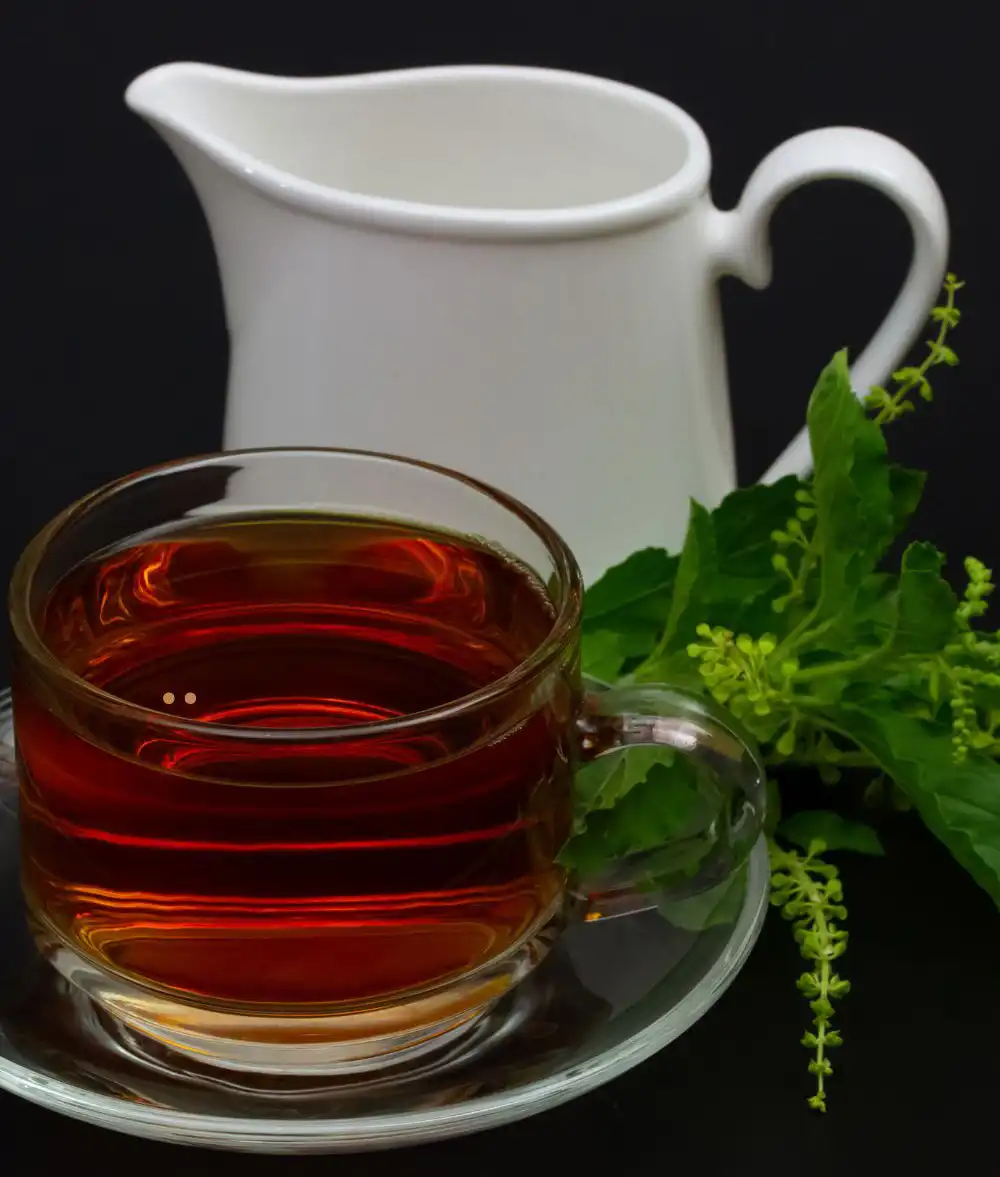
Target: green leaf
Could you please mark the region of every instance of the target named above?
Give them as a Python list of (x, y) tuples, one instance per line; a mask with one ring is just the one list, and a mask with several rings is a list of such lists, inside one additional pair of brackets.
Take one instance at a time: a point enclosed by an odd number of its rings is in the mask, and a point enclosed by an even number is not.
[(845, 351), (837, 354), (821, 375), (810, 400), (807, 419), (814, 461), (813, 492), (817, 509), (815, 533), (821, 555), (821, 583), (818, 617), (834, 617), (849, 609), (864, 577), (873, 570), (893, 537), (896, 515), (890, 491), (890, 465), (882, 432), (866, 414), (851, 388)]
[(759, 485), (735, 491), (728, 495), (712, 515), (717, 568), (706, 591), (708, 612), (702, 620), (731, 629), (735, 633), (745, 632), (754, 635), (769, 631), (780, 636), (793, 619), (789, 614), (777, 615), (770, 605), (775, 597), (787, 590), (788, 582), (773, 566), (772, 558), (776, 550), (772, 535), (775, 530), (782, 530), (801, 506), (794, 495), (805, 485), (797, 478), (790, 476), (770, 485)]
[(688, 931), (701, 932), (715, 926), (734, 924), (741, 912), (745, 898), (748, 870), (745, 864), (716, 886), (699, 894), (679, 900), (664, 898), (657, 904), (659, 912), (675, 927)]
[(889, 483), (892, 506), (892, 539), (901, 533), (918, 506), (921, 499), (926, 481), (926, 473), (893, 464), (889, 469)]
[[(808, 665), (813, 666), (825, 660), (853, 660), (874, 648), (887, 645), (896, 625), (898, 576), (876, 572), (863, 577), (854, 595), (853, 602), (838, 615), (826, 620), (823, 632), (816, 640), (812, 649), (803, 651)], [(829, 680), (828, 685), (833, 693), (824, 686), (821, 692), (828, 700), (835, 701), (848, 684), (848, 680)], [(858, 672), (859, 679), (865, 676)]]
[(619, 676), (628, 655), (624, 649), (622, 635), (611, 631), (599, 631), (592, 633), (583, 633), (581, 640), (581, 670), (584, 675), (606, 683), (613, 683)]
[(692, 500), (686, 537), (679, 563), (674, 591), (664, 633), (659, 646), (659, 653), (669, 653), (687, 644), (691, 639), (697, 625), (705, 620), (710, 587), (717, 572), (717, 562), (714, 530), (709, 512), (698, 503)]
[(648, 548), (636, 552), (621, 564), (609, 569), (585, 594), (582, 630), (583, 673), (610, 682), (618, 678), (627, 662), (648, 657), (656, 646), (666, 622), (679, 559), (662, 549)]
[(793, 475), (772, 484), (760, 484), (731, 492), (713, 513), (712, 518), (720, 571), (726, 576), (745, 580), (758, 579), (777, 584), (781, 582), (775, 573), (771, 561), (775, 548), (772, 538), (773, 531), (782, 529), (800, 505), (794, 495), (805, 484)]
[[(843, 619), (844, 624), (837, 627), (839, 632), (854, 632), (856, 645), (865, 634), (877, 635), (880, 644), (887, 639), (896, 624), (898, 600), (897, 596), (898, 576), (876, 572), (864, 577), (856, 593), (853, 613)], [(858, 652), (849, 647), (842, 652), (849, 654)]]
[(574, 775), (574, 795), (578, 813), (582, 816), (592, 811), (612, 808), (638, 784), (644, 781), (653, 765), (671, 766), (677, 758), (676, 750), (667, 746), (639, 745), (610, 751), (581, 766)]
[(778, 835), (808, 852), (811, 844), (819, 839), (828, 851), (849, 850), (864, 854), (883, 856), (884, 850), (874, 829), (867, 824), (846, 819), (835, 812), (816, 810), (798, 812), (783, 820), (778, 827)]
[(771, 485), (761, 485), (731, 492), (712, 514), (693, 501), (666, 625), (651, 661), (638, 674), (644, 680), (674, 676), (687, 645), (694, 639), (698, 623), (719, 624), (738, 632), (780, 631), (780, 623), (769, 603), (788, 584), (771, 563), (774, 547), (771, 533), (785, 524), (799, 506), (794, 495), (803, 483), (791, 476)]
[(712, 848), (712, 840), (705, 838), (697, 838), (686, 836), (645, 853), (638, 867), (632, 873), (636, 890), (647, 892), (652, 891), (668, 891), (680, 883), (688, 883), (697, 870), (700, 864)]
[(837, 725), (872, 755), (884, 772), (903, 789), (929, 829), (943, 842), (955, 858), (1000, 906), (1000, 763), (974, 753), (962, 765), (954, 762), (950, 728), (900, 713), (891, 697), (880, 704), (871, 701), (863, 710), (846, 704), (837, 713)]
[[(581, 798), (578, 809), (582, 814), (577, 824), (577, 831), (561, 850), (560, 860), (565, 866), (586, 875), (600, 870), (616, 860), (668, 846), (675, 841), (691, 837), (711, 825), (714, 809), (699, 792), (694, 769), (687, 760), (679, 757), (671, 764), (656, 763), (649, 767), (643, 779), (635, 782), (636, 768), (623, 768), (621, 778), (617, 767), (598, 787), (599, 796), (614, 806), (593, 808)], [(662, 749), (648, 749), (650, 753), (662, 753)]]
[(680, 558), (658, 548), (647, 548), (635, 552), (620, 564), (606, 571), (600, 579), (586, 590), (583, 611), (583, 624), (585, 629), (614, 630), (622, 615), (647, 618), (656, 623), (657, 629), (661, 628), (666, 617)]
[(904, 552), (897, 596), (895, 625), (890, 641), (892, 652), (930, 654), (939, 652), (952, 638), (956, 631), (955, 611), (959, 601), (940, 573), (944, 557), (934, 546), (928, 543), (913, 543)]

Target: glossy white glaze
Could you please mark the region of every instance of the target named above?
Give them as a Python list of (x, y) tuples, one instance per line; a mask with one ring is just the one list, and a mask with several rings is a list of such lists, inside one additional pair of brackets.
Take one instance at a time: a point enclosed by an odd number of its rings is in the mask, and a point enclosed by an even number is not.
[[(770, 280), (767, 222), (788, 191), (815, 178), (848, 178), (874, 185), (901, 206), (914, 232), (914, 263), (893, 309), (853, 370), (859, 390), (882, 380), (906, 352), (938, 290), (949, 242), (945, 206), (932, 176), (908, 150), (881, 135), (852, 127), (807, 132), (779, 146), (755, 170), (736, 210), (719, 212), (709, 198), (710, 149), (698, 124), (668, 101), (625, 85), (572, 73), (516, 67), (441, 67), (338, 78), (289, 80), (182, 62), (158, 67), (132, 82), (126, 101), (157, 128), (180, 159), (203, 204), (219, 256), (232, 349), (225, 432), (226, 448), (305, 444), (358, 447), (433, 460), (472, 474), (519, 496), (562, 531), (590, 578), (641, 545), (680, 543), (691, 497), (713, 506), (734, 484), (735, 469), (716, 278), (732, 272), (758, 288)], [(808, 443), (800, 435), (767, 475), (807, 469)]]

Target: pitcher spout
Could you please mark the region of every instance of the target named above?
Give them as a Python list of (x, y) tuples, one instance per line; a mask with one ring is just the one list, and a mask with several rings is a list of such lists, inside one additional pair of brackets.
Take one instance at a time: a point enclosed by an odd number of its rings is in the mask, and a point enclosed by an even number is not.
[(232, 168), (244, 166), (252, 159), (267, 160), (267, 132), (278, 134), (273, 113), (268, 113), (267, 85), (278, 79), (192, 62), (176, 62), (155, 67), (133, 80), (125, 92), (126, 104), (159, 131), (176, 150), (179, 139)]
[(183, 128), (194, 135), (205, 120), (197, 108), (198, 98), (204, 95), (209, 68), (198, 63), (178, 62), (157, 66), (136, 77), (125, 91), (125, 101), (129, 108), (157, 127)]

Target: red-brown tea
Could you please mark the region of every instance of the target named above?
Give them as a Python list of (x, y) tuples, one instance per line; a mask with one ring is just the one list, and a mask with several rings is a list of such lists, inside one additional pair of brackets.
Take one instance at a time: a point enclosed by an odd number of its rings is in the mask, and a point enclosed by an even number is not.
[(194, 999), (261, 1004), (364, 1003), (449, 980), (488, 961), (520, 941), (558, 904), (564, 878), (553, 859), (569, 828), (570, 782), (567, 727), (574, 691), (571, 672), (526, 685), (433, 725), (330, 742), (309, 731), (407, 717), (456, 701), (503, 678), (542, 644), (553, 625), (554, 608), (541, 585), (508, 557), (445, 534), (335, 517), (270, 515), (188, 525), (77, 567), (54, 588), (36, 619), (45, 642), (66, 668), (120, 699), (182, 719), (226, 725), (226, 731), (154, 725), (96, 707), (82, 695), (67, 705), (34, 670), (20, 666), (15, 707), (21, 764), (24, 879), (31, 909), (55, 935), (120, 973)]

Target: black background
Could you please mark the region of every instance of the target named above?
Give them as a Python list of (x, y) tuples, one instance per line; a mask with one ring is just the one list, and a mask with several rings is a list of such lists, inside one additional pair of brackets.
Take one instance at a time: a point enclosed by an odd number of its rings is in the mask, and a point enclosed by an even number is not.
[[(195, 200), (169, 150), (121, 102), (131, 77), (162, 60), (193, 59), (279, 74), (334, 74), (431, 63), (488, 62), (548, 65), (601, 74), (662, 93), (699, 119), (714, 149), (714, 198), (729, 208), (759, 157), (787, 136), (823, 124), (862, 124), (894, 136), (918, 153), (940, 180), (953, 220), (952, 266), (966, 281), (963, 324), (954, 339), (963, 367), (940, 378), (938, 400), (893, 428), (896, 456), (932, 472), (917, 530), (959, 559), (970, 550), (993, 563), (1000, 553), (995, 527), (997, 290), (991, 278), (1000, 257), (993, 209), (1000, 144), (995, 126), (1000, 90), (989, 4), (967, 0), (926, 8), (867, 0), (721, 0), (700, 4), (611, 2), (381, 3), (365, 8), (345, 0), (174, 0), (160, 4), (98, 0), (9, 0), (0, 23), (4, 166), (4, 423), (0, 433), (0, 573), (6, 578), (23, 543), (58, 507), (107, 479), (151, 462), (218, 447), (227, 345), (211, 245)], [(597, 1094), (518, 1126), (416, 1153), (345, 1160), (242, 1158), (179, 1151), (78, 1126), (0, 1094), (0, 1169), (14, 1176), (76, 1163), (116, 1173), (159, 1161), (196, 1173), (347, 1169), (358, 1175), (391, 1173), (419, 1162), (444, 1172), (631, 1172), (849, 1174), (875, 1172), (997, 1171), (1000, 924), (988, 901), (922, 832), (904, 819), (888, 831), (889, 861), (844, 862), (853, 940), (844, 971), (856, 985), (842, 1012), (845, 1038), (825, 1119), (805, 1110), (804, 1005), (792, 986), (799, 964), (784, 927), (773, 921), (736, 986), (700, 1025), (660, 1056)], [(774, 225), (775, 282), (761, 294), (726, 280), (723, 291), (741, 477), (756, 478), (799, 425), (813, 375), (839, 345), (859, 350), (887, 308), (909, 261), (909, 241), (901, 214), (869, 190), (831, 182), (796, 193), (780, 209)]]

